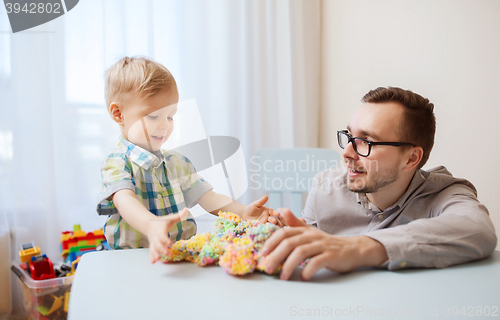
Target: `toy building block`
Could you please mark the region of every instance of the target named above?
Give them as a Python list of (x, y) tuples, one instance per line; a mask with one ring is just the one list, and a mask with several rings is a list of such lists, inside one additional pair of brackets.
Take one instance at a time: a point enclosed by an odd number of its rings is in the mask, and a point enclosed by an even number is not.
[(63, 303), (63, 296), (58, 297), (53, 295), (52, 295), (54, 298), (54, 302), (52, 305), (51, 309), (44, 315), (49, 315), (56, 311), (57, 310), (62, 307)]
[(30, 274), (33, 280), (42, 280), (46, 279), (55, 278), (55, 273), (52, 262), (50, 260), (45, 254), (32, 257), (30, 263), (29, 261), (29, 266)]
[(38, 305), (36, 309), (43, 316), (48, 316), (50, 315), (62, 307), (63, 303), (63, 296), (58, 297), (56, 296), (51, 294), (51, 295), (46, 297), (52, 297), (43, 299), (43, 303)]
[(96, 251), (101, 251), (112, 250), (108, 244), (107, 241), (102, 243), (96, 247)]
[(55, 271), (56, 277), (62, 277), (67, 276), (67, 275), (71, 270), (71, 266), (70, 266), (66, 264), (63, 264), (58, 267), (55, 268)]
[(81, 257), (79, 257), (71, 263), (71, 272), (68, 273), (67, 276), (71, 276), (74, 275)]
[(64, 297), (64, 306), (63, 308), (66, 313), (68, 312), (69, 302), (70, 291), (66, 291), (68, 292), (65, 292)]
[(61, 241), (61, 254), (64, 258), (65, 262), (70, 263), (83, 254), (92, 251), (96, 251), (96, 248), (102, 244), (107, 244), (106, 239), (101, 228), (92, 232), (86, 233), (82, 231), (80, 225), (74, 225), (73, 232), (69, 231), (62, 232)]
[(28, 263), (31, 259), (33, 257), (41, 254), (40, 252), (40, 248), (36, 246), (35, 248), (33, 241), (30, 242), (21, 244), (21, 249), (19, 252), (20, 261), (23, 263)]

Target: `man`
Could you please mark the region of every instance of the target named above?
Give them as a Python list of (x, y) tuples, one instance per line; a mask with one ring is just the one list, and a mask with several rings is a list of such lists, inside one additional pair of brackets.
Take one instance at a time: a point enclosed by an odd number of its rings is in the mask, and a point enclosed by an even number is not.
[(413, 267), (430, 267), (441, 268), (489, 256), (495, 248), (497, 241), (494, 228), (486, 208), (478, 202), (475, 187), (466, 180), (454, 178), (443, 166), (428, 171), (420, 170), (428, 158), (434, 142), (435, 120), (432, 103), (418, 94), (398, 88), (389, 87), (372, 90), (362, 98), (363, 104), (353, 117), (346, 130), (338, 131), (338, 140), (347, 168), (344, 172), (325, 170), (315, 177), (316, 182), (307, 199), (302, 219), (298, 219), (287, 209), (279, 209), (283, 221), (292, 228), (278, 230), (265, 244), (263, 253), (269, 257), (268, 271), (272, 270), (286, 258), (281, 275), (282, 279), (287, 280), (299, 264), (306, 258), (311, 258), (302, 272), (302, 278), (308, 281), (321, 267), (340, 272), (347, 272), (364, 266), (383, 267), (392, 270)]

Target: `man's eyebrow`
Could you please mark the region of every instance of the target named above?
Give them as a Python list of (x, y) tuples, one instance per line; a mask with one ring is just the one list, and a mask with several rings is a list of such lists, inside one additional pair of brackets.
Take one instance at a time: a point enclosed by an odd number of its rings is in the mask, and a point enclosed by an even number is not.
[(373, 133), (368, 132), (364, 130), (361, 130), (360, 133), (364, 136), (370, 137), (375, 139), (376, 140), (381, 140), (378, 135), (377, 135)]
[[(362, 136), (374, 138), (376, 140), (381, 140), (378, 135), (377, 135), (373, 133), (368, 132), (364, 130), (361, 130), (360, 132)], [(351, 129), (349, 125), (346, 126), (348, 127), (346, 127), (349, 132), (351, 132)]]
[[(365, 130), (362, 130), (358, 132), (364, 137), (368, 137), (372, 138), (376, 140), (381, 140), (379, 136), (374, 133), (369, 132)], [(351, 132), (352, 135), (351, 128), (348, 124), (347, 126), (347, 131)]]

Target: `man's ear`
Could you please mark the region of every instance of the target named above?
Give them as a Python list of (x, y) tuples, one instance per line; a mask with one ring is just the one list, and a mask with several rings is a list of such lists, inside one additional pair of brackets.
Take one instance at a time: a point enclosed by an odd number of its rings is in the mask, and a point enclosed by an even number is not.
[(409, 157), (403, 169), (404, 171), (408, 171), (412, 170), (417, 167), (419, 166), (417, 165), (421, 162), (423, 155), (423, 148), (418, 146), (416, 147), (412, 147), (410, 150)]
[(123, 117), (120, 106), (116, 102), (112, 102), (109, 107), (109, 112), (113, 120), (119, 124), (122, 125), (124, 120)]

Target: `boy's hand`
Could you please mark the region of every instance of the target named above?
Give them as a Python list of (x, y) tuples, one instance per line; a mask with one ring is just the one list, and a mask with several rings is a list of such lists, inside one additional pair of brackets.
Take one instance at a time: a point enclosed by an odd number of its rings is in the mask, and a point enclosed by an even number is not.
[(178, 213), (156, 218), (149, 221), (147, 235), (149, 243), (150, 255), (151, 264), (161, 259), (161, 254), (166, 255), (167, 253), (167, 247), (173, 243), (168, 236), (168, 231), (171, 229), (179, 222), (186, 219), (189, 212), (187, 208), (185, 208)]
[(282, 219), (282, 217), (278, 208), (277, 210), (269, 209), (271, 211), (269, 215), (267, 223), (268, 222), (274, 224), (280, 227), (284, 227), (285, 225), (285, 224)]
[(277, 211), (270, 208), (265, 207), (264, 205), (268, 200), (268, 196), (263, 196), (262, 198), (248, 205), (242, 217), (245, 220), (259, 220), (259, 222), (264, 223), (270, 222), (283, 228), (283, 224), (280, 219), (280, 213)]

